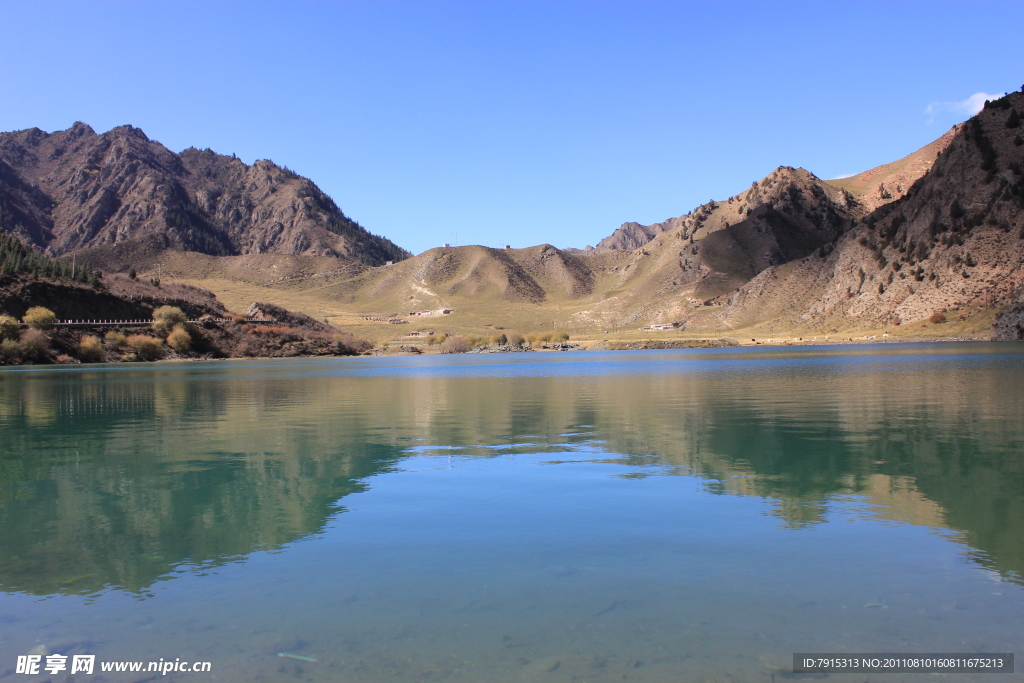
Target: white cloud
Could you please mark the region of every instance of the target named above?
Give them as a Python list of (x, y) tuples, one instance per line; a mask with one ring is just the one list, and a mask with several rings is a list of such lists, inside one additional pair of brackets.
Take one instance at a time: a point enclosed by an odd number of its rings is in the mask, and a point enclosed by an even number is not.
[(836, 180), (848, 178), (852, 177), (858, 174), (855, 173), (852, 173), (848, 174), (842, 174), (828, 180)]
[(981, 111), (986, 100), (992, 100), (997, 99), (1005, 95), (1005, 93), (992, 94), (979, 92), (972, 95), (963, 101), (955, 102), (934, 102), (928, 105), (925, 111), (926, 115), (929, 117), (927, 123), (931, 124), (934, 120), (937, 114), (947, 112), (964, 116), (969, 117), (974, 115)]

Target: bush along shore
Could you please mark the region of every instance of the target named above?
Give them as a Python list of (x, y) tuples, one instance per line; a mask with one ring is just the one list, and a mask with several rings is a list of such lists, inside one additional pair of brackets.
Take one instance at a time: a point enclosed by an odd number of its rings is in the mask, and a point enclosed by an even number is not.
[[(133, 312), (131, 325), (102, 320), (63, 322), (52, 309), (41, 306), (29, 306), (20, 317), (0, 311), (0, 365), (97, 363), (104, 362), (147, 362), (156, 360), (357, 355), (369, 351), (371, 344), (304, 315), (291, 312), (269, 304), (254, 304), (249, 315), (238, 315), (217, 308), (191, 319), (180, 307), (163, 304), (150, 309), (148, 322), (139, 323), (140, 311)], [(193, 314), (202, 311), (191, 305)]]

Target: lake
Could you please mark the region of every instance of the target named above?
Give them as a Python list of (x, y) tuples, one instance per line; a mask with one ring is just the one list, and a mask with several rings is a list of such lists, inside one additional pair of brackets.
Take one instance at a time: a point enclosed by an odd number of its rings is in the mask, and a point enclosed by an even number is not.
[[(92, 654), (98, 661), (209, 661), (212, 672), (160, 675), (165, 681), (535, 681), (766, 682), (791, 678), (793, 652), (1020, 652), (1024, 633), (1024, 356), (1022, 345), (980, 343), (508, 354), (6, 368), (0, 374), (0, 681), (66, 680), (68, 672), (32, 677), (14, 673), (18, 654)], [(857, 682), (937, 680), (926, 674), (831, 674), (828, 680)], [(144, 681), (154, 674), (97, 672), (74, 681)], [(954, 674), (939, 680), (995, 682), (1006, 676)]]

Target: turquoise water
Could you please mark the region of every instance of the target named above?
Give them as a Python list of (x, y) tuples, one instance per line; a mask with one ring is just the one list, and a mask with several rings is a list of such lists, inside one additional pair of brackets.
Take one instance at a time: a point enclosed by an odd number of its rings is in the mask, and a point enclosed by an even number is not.
[[(29, 653), (96, 654), (98, 661), (180, 659), (211, 661), (212, 673), (163, 675), (167, 681), (782, 681), (789, 677), (793, 652), (1022, 652), (1024, 619), (1024, 352), (1016, 344), (946, 344), (328, 359), (4, 369), (0, 380), (0, 681), (32, 679), (13, 673), (17, 656)], [(936, 676), (848, 674), (827, 680), (925, 681)], [(143, 681), (145, 674), (96, 674), (73, 680)], [(1006, 680), (1004, 676), (954, 674), (940, 680)]]

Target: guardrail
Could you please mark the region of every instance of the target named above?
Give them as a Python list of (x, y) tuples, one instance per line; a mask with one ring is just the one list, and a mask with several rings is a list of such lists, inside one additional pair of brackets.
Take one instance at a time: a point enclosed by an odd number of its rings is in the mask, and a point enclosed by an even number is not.
[[(57, 326), (65, 327), (84, 326), (150, 326), (155, 322), (151, 319), (96, 320), (71, 319), (69, 320), (60, 320), (56, 322)], [(189, 319), (187, 322), (195, 324), (201, 324), (208, 321), (225, 323), (236, 321), (232, 318), (204, 317), (205, 318)], [(253, 323), (274, 323), (279, 322), (275, 319), (271, 318), (245, 318), (240, 322)]]

